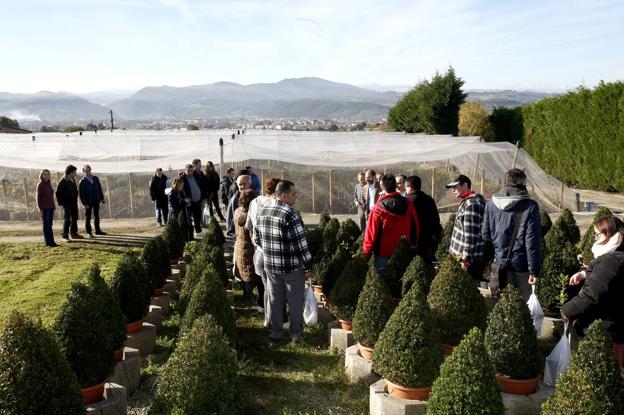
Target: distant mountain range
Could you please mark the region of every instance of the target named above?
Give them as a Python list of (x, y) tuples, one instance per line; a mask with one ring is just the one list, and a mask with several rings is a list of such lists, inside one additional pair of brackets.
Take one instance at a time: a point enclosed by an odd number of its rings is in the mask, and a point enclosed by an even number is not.
[[(389, 108), (402, 96), (404, 92), (374, 90), (317, 78), (286, 79), (276, 83), (262, 83), (247, 85), (227, 82), (181, 87), (164, 86), (143, 88), (136, 92), (122, 90), (102, 91), (84, 94), (41, 92), (34, 94), (12, 94), (0, 92), (0, 113), (24, 122), (59, 123), (93, 121), (97, 122), (107, 120), (111, 108), (118, 120), (155, 120), (159, 119), (186, 120), (226, 117), (261, 118), (303, 118), (328, 119), (344, 121), (378, 121), (386, 117)], [(513, 106), (537, 100), (553, 94), (528, 91), (475, 90), (468, 92), (468, 99), (481, 101), (489, 108), (502, 105)]]

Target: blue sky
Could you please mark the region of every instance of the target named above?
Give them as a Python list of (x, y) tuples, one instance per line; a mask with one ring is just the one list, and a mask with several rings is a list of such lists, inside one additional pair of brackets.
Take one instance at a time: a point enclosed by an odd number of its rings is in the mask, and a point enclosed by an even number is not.
[(284, 1), (218, 0), (20, 0), (3, 2), (1, 12), (0, 92), (35, 92), (41, 90), (84, 92), (111, 88), (134, 89), (149, 85), (181, 86), (226, 80), (241, 83), (272, 82), (287, 78), (313, 76), (355, 84), (412, 84), (452, 65), (470, 88), (560, 89), (624, 79), (624, 1), (610, 0), (563, 1), (383, 0)]

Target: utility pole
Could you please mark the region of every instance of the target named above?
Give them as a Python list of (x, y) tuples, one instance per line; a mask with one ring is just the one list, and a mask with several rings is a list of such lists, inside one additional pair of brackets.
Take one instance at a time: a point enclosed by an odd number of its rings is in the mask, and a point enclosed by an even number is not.
[(111, 110), (108, 112), (110, 113), (111, 121), (111, 132), (113, 132), (114, 128), (114, 126), (113, 111)]

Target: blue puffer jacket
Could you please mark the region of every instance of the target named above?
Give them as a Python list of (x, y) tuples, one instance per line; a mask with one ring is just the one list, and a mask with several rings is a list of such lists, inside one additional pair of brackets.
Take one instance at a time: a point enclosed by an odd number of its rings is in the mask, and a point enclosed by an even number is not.
[(528, 191), (513, 187), (505, 187), (499, 192), (493, 195), (492, 200), (488, 201), (486, 205), (482, 225), (482, 237), (484, 241), (492, 241), (495, 249), (495, 261), (500, 264), (504, 262), (508, 254), (517, 214), (523, 212), (517, 238), (514, 247), (508, 266), (514, 271), (521, 272), (529, 271), (531, 275), (539, 276), (541, 251), (541, 225), (539, 209), (537, 202), (529, 198)]

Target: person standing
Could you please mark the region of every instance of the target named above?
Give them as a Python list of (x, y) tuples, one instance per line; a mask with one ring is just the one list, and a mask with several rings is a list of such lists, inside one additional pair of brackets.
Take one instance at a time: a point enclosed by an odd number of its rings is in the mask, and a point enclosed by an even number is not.
[(285, 300), (289, 303), (290, 336), (293, 341), (298, 342), (303, 341), (303, 307), (305, 280), (311, 278), (312, 257), (309, 250), (301, 218), (292, 208), (297, 199), (297, 192), (294, 182), (283, 180), (277, 184), (275, 194), (276, 199), (259, 211), (255, 231), (256, 244), (262, 249), (264, 258), (264, 266), (267, 277), (268, 309), (270, 324), (270, 346), (275, 348), (283, 337), (283, 311)]
[(229, 203), (230, 197), (229, 190), (234, 183), (234, 169), (230, 167), (227, 169), (225, 174), (220, 183), (219, 191), (220, 193), (221, 201), (226, 209)]
[(189, 208), (195, 233), (201, 234), (202, 230), (201, 221), (202, 212), (201, 208), (203, 195), (199, 175), (196, 175), (193, 165), (187, 164), (185, 168), (185, 172), (180, 175), (184, 184), (184, 191), (186, 204)]
[(482, 238), (484, 242), (491, 241), (494, 247), (495, 255), (494, 263), (506, 271), (499, 275), (499, 285), (500, 291), (510, 284), (518, 289), (525, 302), (529, 299), (532, 292), (531, 286), (536, 284), (540, 270), (541, 250), (541, 221), (538, 203), (530, 198), (526, 186), (527, 177), (523, 170), (517, 169), (511, 169), (505, 175), (505, 186), (486, 203), (482, 225)]
[(364, 196), (366, 204), (366, 214), (367, 220), (370, 213), (373, 209), (379, 198), (381, 191), (380, 185), (376, 178), (375, 170), (369, 169), (365, 172), (366, 185), (365, 183), (364, 188)]
[(356, 207), (358, 212), (358, 216), (360, 231), (364, 231), (366, 227), (366, 209), (365, 188), (366, 182), (364, 173), (360, 172), (357, 176), (358, 183), (355, 185), (354, 192), (354, 203)]
[(91, 216), (93, 213), (94, 219), (95, 235), (105, 235), (107, 234), (100, 229), (100, 219), (99, 212), (100, 204), (104, 204), (105, 200), (101, 184), (98, 177), (92, 174), (92, 168), (88, 165), (84, 165), (82, 170), (83, 170), (84, 175), (79, 183), (79, 193), (81, 202), (85, 208), (85, 225), (86, 231), (89, 237), (93, 238), (93, 234), (91, 224)]
[(252, 183), (252, 187), (254, 191), (257, 195), (261, 194), (262, 190), (262, 186), (261, 182), (259, 178), (253, 171), (251, 166), (246, 166), (245, 169), (251, 177)]
[(426, 263), (431, 264), (435, 261), (435, 256), (442, 233), (442, 228), (439, 213), (435, 202), (432, 197), (428, 195), (421, 190), (421, 179), (417, 176), (409, 176), (405, 182), (406, 196), (412, 203), (415, 209), (420, 222), (420, 230), (418, 242), (418, 253)]
[(484, 245), (481, 230), (484, 214), (485, 206), (485, 202), (484, 198), (471, 189), (471, 181), (466, 175), (459, 175), (452, 181), (446, 185), (461, 202), (457, 212), (449, 248), (449, 252), (452, 257), (460, 262), (462, 268), (466, 270), (472, 277), (475, 281), (483, 280), (484, 263), (483, 265)]
[(77, 168), (72, 165), (68, 165), (65, 170), (65, 175), (59, 182), (55, 193), (58, 205), (63, 207), (64, 218), (62, 238), (69, 243), (70, 239), (70, 233), (72, 239), (84, 239), (81, 235), (78, 234), (78, 227), (77, 223), (78, 217), (78, 189), (75, 182)]
[(239, 203), (239, 207), (235, 210), (234, 218), (236, 238), (235, 245), (235, 253), (236, 267), (243, 283), (243, 289), (244, 301), (249, 302), (253, 302), (253, 291), (254, 287), (258, 287), (258, 293), (257, 304), (259, 306), (264, 304), (264, 286), (255, 268), (254, 259), (254, 246), (252, 242), (250, 231), (245, 226), (248, 218), (249, 206), (256, 196), (254, 190), (246, 190), (240, 194)]
[(218, 173), (216, 171), (214, 165), (211, 160), (206, 165), (204, 175), (206, 179), (207, 202), (209, 209), (211, 217), (213, 217), (213, 204), (215, 210), (221, 221), (225, 221), (225, 218), (222, 213), (219, 204), (219, 198), (218, 194), (220, 182), (220, 178)]
[(155, 205), (156, 219), (159, 226), (163, 226), (167, 223), (168, 217), (168, 199), (165, 191), (167, 187), (167, 183), (168, 177), (163, 172), (162, 168), (157, 168), (154, 175), (151, 178), (149, 187), (151, 200), (153, 201)]
[(407, 176), (402, 174), (398, 174), (395, 178), (396, 178), (396, 188), (397, 192), (403, 196), (407, 196), (406, 186), (406, 182)]
[(171, 214), (170, 218), (175, 218), (182, 214), (183, 218), (182, 223), (185, 224), (186, 241), (193, 241), (193, 229), (188, 209), (188, 205), (186, 196), (184, 192), (184, 182), (182, 178), (177, 177), (172, 180), (171, 190), (168, 196)]
[(240, 193), (246, 190), (251, 189), (251, 177), (246, 174), (242, 174), (237, 177), (236, 182), (236, 192), (231, 199), (228, 205), (226, 213), (226, 235), (233, 237), (234, 235), (234, 211), (238, 208), (239, 202)]
[(54, 190), (52, 187), (50, 180), (50, 171), (44, 168), (39, 175), (39, 181), (36, 188), (36, 202), (37, 208), (41, 214), (43, 225), (43, 233), (46, 246), (50, 247), (54, 247), (58, 246), (55, 242), (52, 228), (55, 208), (54, 197)]

